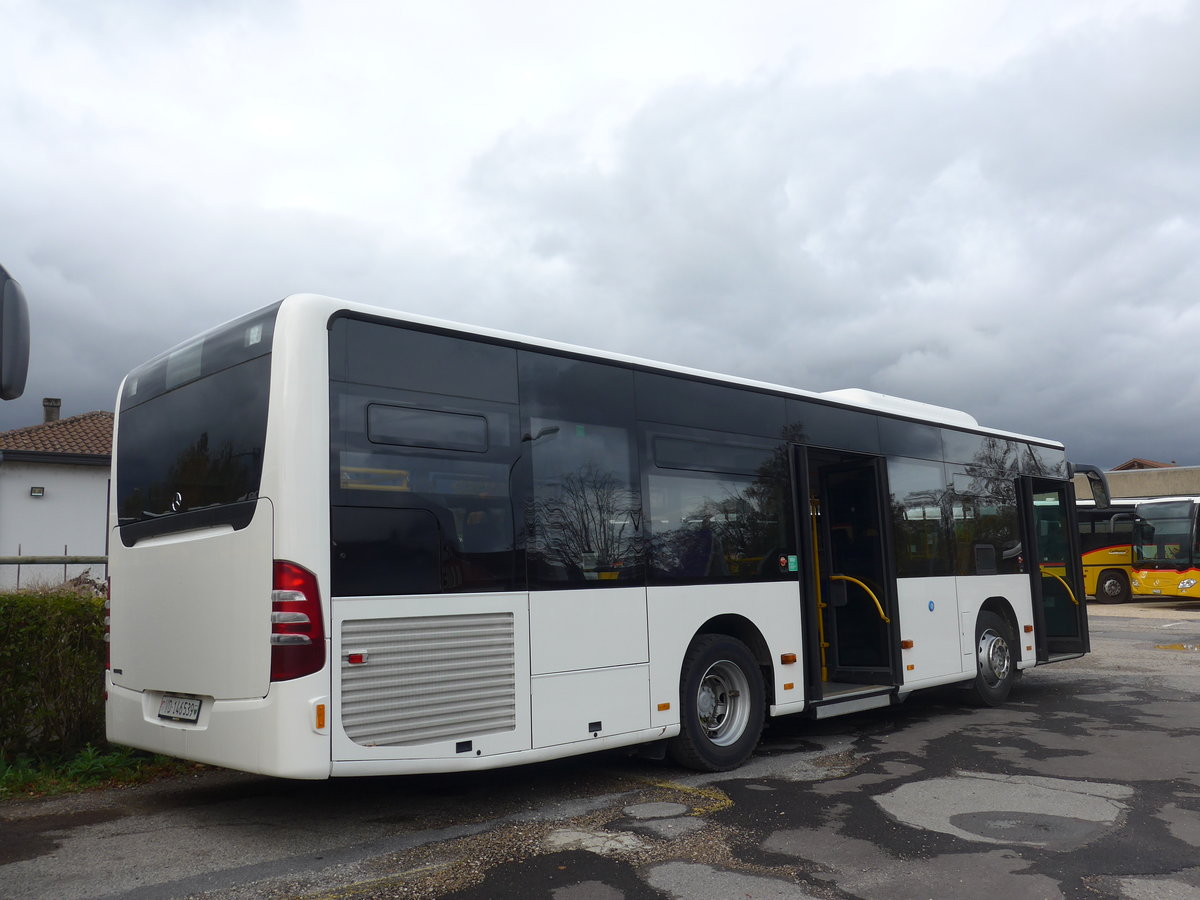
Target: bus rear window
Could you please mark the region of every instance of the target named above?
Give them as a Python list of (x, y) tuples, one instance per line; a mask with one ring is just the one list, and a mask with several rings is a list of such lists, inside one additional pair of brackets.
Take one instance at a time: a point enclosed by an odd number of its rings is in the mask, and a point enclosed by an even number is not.
[(123, 543), (130, 545), (144, 536), (228, 523), (238, 528), (248, 524), (260, 486), (266, 428), (270, 371), (270, 341), (275, 308), (245, 318), (152, 361), (129, 375), (123, 392), (117, 432), (116, 504)]

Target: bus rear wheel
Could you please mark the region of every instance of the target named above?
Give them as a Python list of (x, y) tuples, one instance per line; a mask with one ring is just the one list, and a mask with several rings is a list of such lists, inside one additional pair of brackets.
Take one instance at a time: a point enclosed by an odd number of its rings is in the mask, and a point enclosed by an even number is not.
[(1121, 572), (1116, 570), (1106, 570), (1098, 578), (1095, 597), (1100, 603), (1124, 603), (1131, 598), (1129, 579)]
[(743, 643), (728, 636), (707, 634), (695, 638), (685, 657), (681, 674), (681, 732), (668, 743), (668, 754), (677, 764), (700, 771), (724, 771), (738, 767), (748, 759), (758, 742), (762, 730), (765, 712), (765, 694), (762, 674), (754, 657)]
[(984, 611), (979, 614), (976, 627), (976, 652), (977, 674), (971, 686), (973, 694), (979, 705), (993, 707), (1003, 704), (1008, 696), (1016, 676), (1016, 657), (1013, 651), (1014, 644), (1009, 625), (1000, 615), (989, 611)]

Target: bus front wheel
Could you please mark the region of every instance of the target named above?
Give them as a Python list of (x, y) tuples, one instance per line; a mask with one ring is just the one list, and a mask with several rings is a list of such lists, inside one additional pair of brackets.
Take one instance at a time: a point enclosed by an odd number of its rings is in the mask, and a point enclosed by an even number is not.
[(1096, 599), (1102, 603), (1124, 603), (1131, 598), (1130, 584), (1127, 577), (1122, 572), (1115, 570), (1107, 570), (1102, 573), (1097, 582)]
[(668, 744), (668, 752), (675, 763), (700, 771), (724, 771), (738, 767), (749, 758), (759, 740), (765, 715), (765, 694), (762, 674), (754, 657), (743, 643), (729, 636), (708, 634), (697, 637), (689, 648), (682, 667), (680, 686), (681, 708), (681, 732)]
[(976, 651), (977, 673), (971, 690), (980, 705), (994, 707), (1003, 704), (1010, 692), (1016, 673), (1016, 657), (1013, 651), (1014, 644), (1009, 625), (1000, 615), (989, 611), (984, 611), (979, 614), (976, 627)]

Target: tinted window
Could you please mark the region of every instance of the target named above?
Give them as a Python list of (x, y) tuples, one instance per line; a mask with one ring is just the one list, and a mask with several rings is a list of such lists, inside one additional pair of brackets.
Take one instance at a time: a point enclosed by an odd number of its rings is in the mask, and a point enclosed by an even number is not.
[[(516, 404), (489, 400), (495, 396), (516, 396), (515, 366), (510, 385), (495, 382), (504, 366), (474, 366), (481, 359), (502, 360), (506, 352), (515, 363), (515, 353), (487, 345), (481, 354), (473, 342), (406, 331), (387, 325), (337, 320), (330, 343), (347, 342), (347, 330), (363, 330), (350, 344), (359, 353), (410, 343), (409, 349), (425, 344), (425, 356), (349, 361), (343, 356), (343, 371), (361, 372), (382, 382), (423, 385), (438, 391), (422, 391), (376, 384), (331, 383), (331, 493), (339, 510), (333, 521), (334, 594), (342, 595), (510, 590), (524, 583), (516, 552), (511, 486), (518, 455), (520, 418)], [(447, 370), (413, 372), (414, 361), (426, 361), (432, 345), (454, 360), (466, 360), (467, 371), (440, 378)], [(383, 337), (370, 336), (370, 329), (386, 332)], [(361, 570), (354, 569), (354, 559), (364, 560)]]
[(520, 353), (522, 412), (525, 421), (523, 443), (531, 460), (531, 494), (527, 503), (528, 578), (531, 588), (629, 585), (642, 582), (640, 522), (641, 504), (637, 483), (635, 446), (632, 439), (633, 373), (622, 368), (528, 352)]
[(488, 446), (487, 420), (485, 416), (370, 403), (367, 410), (369, 440), (375, 443), (486, 453)]
[(722, 473), (754, 475), (770, 464), (773, 450), (731, 443), (722, 443), (656, 435), (653, 439), (653, 450), (654, 462), (657, 467), (663, 468)]
[(950, 492), (943, 465), (935, 462), (891, 458), (887, 463), (897, 573), (899, 577), (912, 577), (952, 574), (948, 540), (950, 517)]
[(363, 508), (334, 506), (331, 520), (333, 593), (338, 596), (364, 596), (388, 594), (434, 593), (443, 590), (450, 574), (442, 569), (442, 560), (447, 557), (440, 545), (442, 531), (433, 512), (421, 509)]
[(247, 524), (249, 511), (219, 513), (218, 508), (258, 498), (266, 430), (271, 357), (262, 356), (188, 383), (123, 410), (120, 415), (117, 451), (117, 502), (121, 526), (138, 526), (138, 536), (218, 523)]
[(1021, 571), (1021, 542), (1016, 482), (1013, 474), (997, 471), (978, 470), (972, 473), (956, 472), (953, 476), (953, 529), (955, 548), (955, 572), (959, 575), (1015, 574)]
[(637, 372), (637, 415), (640, 420), (674, 424), (734, 433), (778, 437), (782, 434), (785, 421), (785, 402), (783, 398), (746, 389), (715, 385), (683, 378), (643, 372)]
[(1065, 454), (1063, 450), (1035, 445), (1019, 445), (1021, 474), (1049, 477), (1066, 477), (1067, 471)]
[(125, 381), (120, 406), (125, 410), (196, 379), (208, 376), (269, 353), (272, 345), (274, 323), (279, 308), (277, 304), (241, 318), (175, 348), (134, 370)]
[(790, 439), (817, 446), (871, 453), (880, 453), (878, 417), (869, 413), (802, 400), (788, 399), (787, 406)]
[(884, 417), (880, 417), (879, 424), (881, 449), (884, 454), (891, 456), (901, 456), (938, 461), (942, 460), (942, 451), (940, 429), (931, 425)]
[(646, 476), (648, 558), (652, 583), (663, 584), (789, 578), (778, 559), (792, 552), (791, 507), (784, 447), (750, 446), (726, 435), (663, 435), (649, 428), (644, 431), (648, 462)]
[(514, 349), (474, 340), (347, 318), (338, 318), (331, 325), (331, 378), (338, 380), (430, 393), (516, 403), (516, 353)]
[(1017, 444), (1008, 440), (991, 436), (975, 435), (943, 429), (943, 445), (947, 461), (967, 466), (969, 471), (976, 471), (1011, 478), (1019, 474), (1019, 464), (1020, 456)]

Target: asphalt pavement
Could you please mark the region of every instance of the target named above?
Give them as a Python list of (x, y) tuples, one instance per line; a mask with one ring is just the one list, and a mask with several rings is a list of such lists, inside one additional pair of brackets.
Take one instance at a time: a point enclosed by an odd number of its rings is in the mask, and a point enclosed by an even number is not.
[(0, 805), (0, 897), (11, 898), (340, 898), (454, 898), (458, 900), (677, 900), (748, 900), (962, 898), (1200, 898), (1200, 632), (1200, 607), (1166, 601), (1138, 601), (1118, 606), (1090, 606), (1093, 654), (1026, 673), (1003, 708), (977, 709), (954, 687), (915, 695), (902, 706), (819, 722), (793, 717), (772, 721), (753, 760), (736, 772), (702, 776), (662, 763), (611, 754), (473, 775), (290, 782), (219, 771), (122, 790)]

